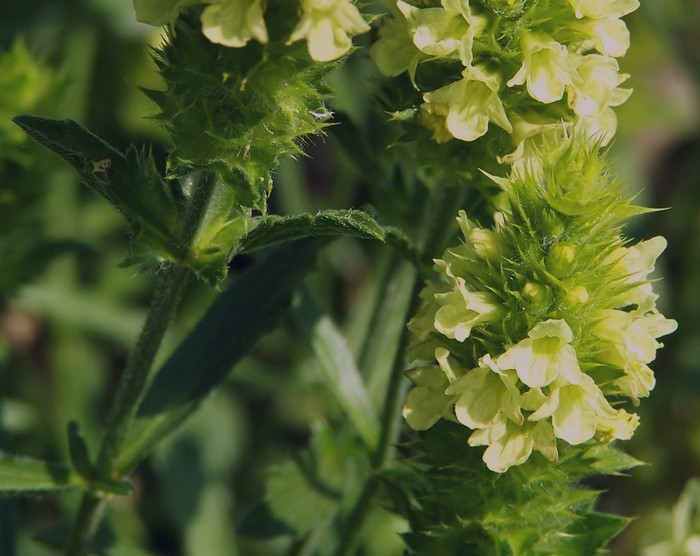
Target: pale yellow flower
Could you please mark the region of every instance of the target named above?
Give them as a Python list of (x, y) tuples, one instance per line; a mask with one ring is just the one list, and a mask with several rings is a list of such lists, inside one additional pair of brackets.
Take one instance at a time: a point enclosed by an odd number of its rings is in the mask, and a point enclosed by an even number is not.
[(667, 245), (666, 239), (660, 235), (647, 240), (643, 241), (631, 246), (618, 248), (608, 257), (607, 262), (614, 265), (612, 271), (621, 279), (623, 283), (632, 286), (626, 292), (615, 298), (617, 306), (637, 305), (654, 307), (657, 296), (653, 291), (651, 283), (647, 281), (649, 276), (654, 270), (657, 259), (665, 249)]
[(447, 395), (456, 395), (455, 408), (455, 416), (459, 422), (473, 429), (486, 428), (504, 419), (509, 419), (515, 423), (522, 424), (524, 419), (520, 409), (520, 393), (517, 386), (517, 377), (514, 372), (505, 372), (498, 369), (488, 354), (479, 361), (479, 367), (469, 371), (446, 390)]
[(470, 66), (473, 59), (472, 47), (474, 38), (483, 28), (486, 23), (485, 18), (473, 14), (468, 0), (441, 0), (441, 8), (417, 8), (400, 0), (396, 4), (405, 17), (408, 24), (409, 33), (416, 47), (423, 53), (437, 57), (449, 57), (456, 53), (465, 66)]
[(600, 389), (589, 375), (582, 374), (578, 384), (569, 384), (561, 380), (552, 385), (550, 394), (546, 396), (540, 407), (527, 418), (531, 422), (551, 418), (555, 436), (572, 445), (577, 445), (596, 437), (608, 441), (614, 438), (629, 439), (637, 425), (638, 419), (636, 415), (628, 413), (622, 409), (616, 410), (611, 406)]
[(413, 82), (418, 63), (427, 56), (419, 50), (412, 41), (409, 32), (407, 21), (403, 16), (389, 18), (379, 29), (379, 38), (370, 49), (370, 55), (382, 74), (393, 78), (407, 70)]
[(629, 74), (620, 74), (618, 60), (605, 56), (591, 54), (575, 58), (576, 69), (582, 80), (571, 87), (571, 92), (569, 96), (569, 105), (578, 116), (593, 116), (599, 114), (608, 107), (617, 106), (625, 102), (633, 92), (629, 89), (620, 89), (619, 85), (629, 78)]
[(268, 35), (263, 16), (261, 0), (218, 0), (210, 5), (202, 12), (201, 19), (203, 33), (211, 42), (231, 47), (243, 47), (253, 38), (263, 44), (268, 42)]
[(443, 348), (436, 348), (434, 354), (439, 365), (409, 369), (406, 374), (410, 380), (414, 383), (415, 387), (409, 391), (403, 410), (403, 416), (409, 425), (415, 430), (425, 430), (431, 427), (441, 418), (453, 420), (451, 409), (458, 396), (449, 392), (450, 385), (458, 383), (465, 374), (466, 370), (452, 364), (449, 359), (449, 351)]
[(639, 398), (648, 396), (655, 383), (653, 373), (647, 364), (655, 359), (657, 350), (663, 345), (656, 338), (672, 333), (677, 327), (676, 321), (667, 318), (655, 311), (646, 312), (646, 308), (630, 312), (618, 310), (600, 310), (591, 317), (599, 322), (592, 329), (592, 334), (600, 339), (603, 347), (597, 357), (600, 362), (623, 369), (626, 375), (614, 381), (619, 390), (637, 403)]
[(573, 332), (565, 320), (551, 319), (535, 325), (528, 334), (528, 338), (510, 347), (496, 359), (497, 367), (504, 370), (515, 369), (521, 381), (531, 388), (543, 387), (553, 382), (557, 377), (561, 376), (571, 384), (578, 384), (582, 375), (574, 349), (571, 345), (573, 338)]
[(365, 22), (356, 6), (349, 0), (301, 0), (302, 14), (301, 18), (288, 40), (289, 44), (305, 38), (308, 43), (308, 50), (312, 59), (321, 62), (328, 62), (339, 58), (348, 52), (352, 46), (351, 36), (364, 33), (370, 30), (369, 25)]
[(434, 328), (447, 337), (462, 342), (470, 336), (472, 328), (482, 323), (494, 321), (499, 318), (503, 310), (497, 298), (489, 292), (472, 292), (462, 283), (459, 287), (449, 292), (435, 294), (435, 301), (439, 307), (435, 314)]
[(597, 19), (610, 18), (619, 18), (636, 10), (639, 6), (639, 0), (569, 0), (569, 2), (574, 9), (577, 18), (581, 18), (585, 17)]
[(551, 424), (547, 421), (529, 422), (519, 425), (509, 420), (504, 420), (496, 423), (488, 428), (476, 430), (470, 437), (468, 441), (470, 446), (488, 446), (482, 458), (490, 470), (500, 473), (507, 471), (510, 467), (519, 465), (525, 462), (535, 449), (540, 452), (551, 461), (555, 461), (558, 457), (555, 438)]
[(630, 38), (629, 31), (625, 23), (619, 19), (604, 19), (600, 20), (596, 19), (587, 19), (577, 23), (574, 27), (588, 36), (594, 48), (600, 53), (607, 56), (616, 57), (624, 56), (630, 45)]
[(422, 95), (425, 102), (421, 107), (421, 118), (424, 124), (433, 129), (435, 141), (442, 142), (452, 137), (466, 141), (472, 141), (486, 134), (490, 122), (494, 123), (510, 133), (512, 128), (498, 94), (500, 83), (498, 75), (478, 66), (464, 68), (462, 79), (432, 92)]
[(523, 61), (519, 71), (506, 83), (510, 87), (525, 84), (529, 95), (540, 102), (547, 104), (558, 101), (563, 97), (566, 86), (570, 86), (580, 81), (576, 70), (569, 57), (569, 53), (566, 47), (544, 33), (523, 33), (521, 41), (521, 46), (523, 53)]

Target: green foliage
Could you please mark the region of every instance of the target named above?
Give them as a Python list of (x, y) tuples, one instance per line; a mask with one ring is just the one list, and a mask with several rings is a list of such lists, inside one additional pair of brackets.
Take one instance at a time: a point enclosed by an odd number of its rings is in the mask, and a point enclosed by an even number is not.
[(78, 474), (69, 467), (61, 464), (41, 461), (27, 458), (23, 458), (0, 454), (0, 495), (37, 495), (70, 489), (83, 488), (85, 484)]
[[(630, 200), (617, 169), (598, 158), (598, 144), (570, 141), (578, 118), (593, 115), (606, 142), (617, 124), (612, 111), (629, 92), (618, 87), (627, 77), (595, 41), (606, 30), (619, 48), (627, 32), (619, 18), (635, 6), (634, 0), (605, 3), (521, 0), (406, 1), (423, 12), (400, 18), (393, 2), (334, 0), (333, 17), (357, 6), (377, 31), (355, 39), (350, 55), (329, 65), (309, 58), (310, 39), (287, 44), (301, 17), (317, 26), (315, 3), (280, 0), (135, 0), (137, 18), (168, 26), (147, 67), (145, 42), (154, 42), (117, 3), (91, 0), (9, 2), (8, 21), (30, 32), (0, 59), (0, 447), (42, 459), (0, 456), (0, 495), (28, 497), (17, 506), (0, 499), (0, 551), (45, 554), (28, 536), (48, 521), (77, 522), (73, 531), (61, 525), (37, 536), (47, 546), (73, 554), (218, 556), (307, 555), (600, 555), (629, 520), (596, 509), (605, 488), (604, 511), (642, 512), (615, 494), (626, 488), (649, 505), (692, 471), (697, 456), (697, 426), (674, 426), (694, 413), (696, 381), (688, 371), (671, 404), (673, 363), (659, 358), (661, 402), (640, 410), (646, 430), (630, 451), (646, 459), (667, 461), (626, 477), (641, 462), (606, 443), (558, 444), (558, 460), (550, 463), (540, 453), (499, 475), (484, 467), (481, 448), (468, 446), (464, 428), (444, 421), (426, 432), (403, 436), (401, 413), (407, 386), (407, 320), (417, 310), (419, 281), (447, 247), (458, 245), (456, 211), (464, 208), (472, 223), (507, 222), (495, 227), (509, 245), (508, 256), (479, 265), (462, 260), (474, 283), (499, 296), (505, 308), (491, 324), (473, 331), (474, 344), (441, 338), (469, 369), (489, 349), (515, 343), (543, 318), (573, 318), (575, 349), (585, 354), (581, 370), (611, 396), (627, 370), (596, 359), (611, 353), (592, 338), (593, 310), (616, 308), (615, 298), (651, 285), (652, 277), (626, 281), (638, 268), (619, 269), (615, 280), (606, 279), (617, 250), (633, 244), (622, 235), (625, 218), (642, 213)], [(497, 92), (514, 132), (500, 118), (478, 142), (447, 137), (443, 130), (486, 106), (439, 105), (433, 93), (454, 83), (471, 64), (498, 74)], [(156, 351), (162, 334), (148, 326), (137, 340), (148, 285), (155, 274), (162, 293), (173, 271), (183, 282), (190, 272), (195, 274), (152, 371), (144, 364), (140, 388), (119, 371), (139, 353)], [(696, 542), (697, 485), (693, 484), (648, 540), (649, 554), (690, 553)], [(238, 10), (263, 7), (269, 41), (252, 40), (240, 49), (211, 43), (202, 32), (201, 14), (230, 14), (229, 27), (247, 23)], [(541, 103), (525, 82), (508, 84), (525, 64), (523, 39), (537, 42), (528, 57), (563, 55), (564, 65), (543, 66), (539, 75), (562, 83), (563, 97)], [(400, 64), (408, 47), (417, 66), (382, 82), (364, 47), (387, 36), (390, 20), (419, 27), (399, 29), (387, 60)], [(691, 236), (695, 210), (690, 186), (673, 199), (686, 211), (674, 224), (678, 245)], [(154, 117), (134, 128), (135, 104), (122, 87), (125, 82), (142, 84)], [(126, 442), (110, 454), (114, 418), (102, 425), (114, 390)], [(92, 195), (74, 187), (72, 175), (29, 142), (20, 128), (70, 164)], [(125, 251), (118, 219), (104, 199), (125, 218), (131, 238), (126, 262), (147, 272), (116, 269)], [(520, 152), (537, 171), (498, 181)], [(687, 11), (648, 7), (660, 29)], [(686, 277), (685, 323), (692, 329), (695, 283)], [(675, 268), (693, 268), (692, 248), (675, 252)], [(423, 53), (418, 42), (437, 40), (444, 37), (444, 52)], [(682, 358), (694, 370), (698, 342), (690, 339)], [(587, 67), (607, 71), (600, 79), (575, 77)], [(74, 494), (84, 494), (89, 510), (75, 514)], [(450, 50), (466, 30), (474, 32), (473, 43)], [(636, 83), (680, 84), (648, 74)], [(467, 235), (451, 253), (465, 253), (472, 241)], [(164, 330), (173, 313), (165, 310), (155, 328)], [(35, 44), (56, 67), (33, 58)], [(124, 148), (167, 137), (168, 144)], [(156, 298), (173, 307), (180, 294)], [(659, 6), (680, 6), (684, 0), (664, 0)], [(599, 9), (602, 17), (574, 12)], [(103, 500), (108, 508), (97, 532)], [(470, 49), (472, 64), (460, 59)]]
[(79, 246), (76, 242), (46, 238), (43, 231), (45, 224), (42, 219), (42, 199), (46, 185), (44, 181), (50, 168), (45, 161), (27, 148), (27, 136), (11, 122), (11, 118), (19, 113), (30, 111), (42, 114), (51, 114), (64, 94), (65, 85), (60, 75), (32, 54), (23, 39), (17, 37), (11, 49), (0, 53), (0, 264), (3, 271), (0, 275), (0, 296), (11, 294), (21, 285), (36, 278), (51, 260), (68, 251), (76, 250)]
[(295, 314), (300, 329), (310, 345), (318, 361), (323, 377), (323, 383), (327, 385), (341, 409), (345, 412), (369, 450), (375, 450), (378, 444), (380, 427), (377, 415), (369, 397), (351, 351), (346, 341), (327, 316), (322, 314), (307, 290), (302, 289), (298, 296), (295, 308)]
[(100, 139), (71, 120), (53, 120), (27, 115), (14, 118), (15, 122), (39, 143), (50, 149), (72, 165), (88, 188), (107, 199), (128, 221), (133, 240), (129, 261), (153, 267), (168, 261), (176, 260), (179, 254), (175, 250), (178, 228), (182, 215), (176, 194), (160, 178), (150, 157), (132, 147), (124, 154)]
[(235, 364), (251, 350), (262, 335), (271, 330), (289, 307), (293, 291), (313, 265), (319, 244), (314, 239), (307, 239), (273, 250), (233, 283), (216, 301), (156, 374), (143, 400), (135, 426), (120, 457), (119, 468), (125, 472), (129, 470), (152, 450), (157, 443), (181, 424), (226, 377)]

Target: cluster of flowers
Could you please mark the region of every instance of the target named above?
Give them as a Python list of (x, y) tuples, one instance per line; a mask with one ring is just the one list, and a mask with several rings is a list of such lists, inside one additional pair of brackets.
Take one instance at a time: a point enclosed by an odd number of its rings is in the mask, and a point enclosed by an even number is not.
[(403, 415), (414, 429), (425, 430), (444, 417), (473, 429), (469, 445), (488, 446), (482, 458), (490, 469), (500, 473), (527, 460), (535, 449), (550, 460), (558, 459), (557, 438), (575, 446), (593, 439), (603, 442), (631, 437), (638, 423), (637, 415), (614, 406), (628, 397), (635, 405), (654, 388), (654, 376), (649, 366), (661, 344), (656, 339), (675, 330), (677, 324), (659, 313), (649, 276), (666, 244), (661, 236), (628, 247), (620, 234), (622, 221), (642, 210), (631, 206), (605, 169), (597, 145), (584, 138), (572, 138), (539, 154), (540, 162), (515, 163), (508, 178), (493, 178), (506, 193), (507, 201), (490, 229), (478, 227), (461, 211), (458, 218), (464, 240), (434, 262), (439, 278), (427, 284), (421, 295), (425, 304), (408, 326), (413, 334), (412, 359), (426, 362), (408, 372), (415, 386), (409, 393)]
[[(243, 47), (253, 38), (263, 45), (269, 41), (268, 31), (265, 22), (263, 4), (262, 0), (165, 0), (134, 0), (139, 20), (155, 25), (161, 25), (173, 20), (181, 8), (201, 4), (208, 4), (201, 14), (202, 31), (212, 42), (230, 47)], [(369, 27), (351, 0), (300, 0), (300, 18), (296, 26), (287, 40), (287, 45), (306, 38), (310, 55), (313, 60), (320, 62), (328, 62), (341, 57), (351, 49), (352, 45), (351, 37), (369, 31)]]
[[(501, 159), (508, 163), (529, 153), (532, 143), (540, 143), (542, 135), (557, 136), (580, 129), (605, 145), (615, 133), (617, 121), (612, 108), (625, 102), (632, 91), (618, 87), (629, 77), (620, 73), (617, 58), (625, 54), (629, 46), (629, 32), (621, 18), (638, 7), (638, 0), (428, 0), (398, 0), (391, 6), (392, 14), (380, 29), (380, 38), (372, 47), (371, 53), (380, 70), (389, 77), (408, 72), (414, 85), (423, 94), (418, 119), (431, 130), (437, 143), (455, 139), (472, 141), (486, 134), (491, 122), (511, 136), (515, 150)], [(438, 75), (453, 76), (443, 83), (421, 78), (421, 67), (441, 65)]]

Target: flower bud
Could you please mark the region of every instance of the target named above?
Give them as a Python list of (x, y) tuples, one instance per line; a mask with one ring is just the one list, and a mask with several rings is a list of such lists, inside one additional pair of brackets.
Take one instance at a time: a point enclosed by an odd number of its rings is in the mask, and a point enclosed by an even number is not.
[(574, 247), (568, 244), (557, 244), (551, 248), (546, 257), (546, 267), (555, 277), (562, 278), (566, 276), (571, 272), (573, 263), (575, 259), (575, 251)]

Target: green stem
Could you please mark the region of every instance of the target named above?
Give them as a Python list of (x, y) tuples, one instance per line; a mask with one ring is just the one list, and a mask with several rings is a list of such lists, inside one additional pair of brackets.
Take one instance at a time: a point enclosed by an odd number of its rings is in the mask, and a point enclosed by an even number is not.
[(107, 421), (106, 430), (97, 464), (99, 471), (103, 473), (111, 473), (144, 394), (151, 366), (166, 330), (173, 317), (189, 276), (189, 270), (185, 267), (173, 266), (158, 274), (148, 315), (136, 345), (122, 377)]
[[(405, 390), (404, 372), (406, 367), (406, 355), (410, 337), (405, 327), (395, 353), (389, 382), (385, 393), (379, 443), (371, 459), (371, 473), (348, 517), (342, 525), (340, 542), (334, 556), (345, 556), (351, 553), (358, 533), (381, 485), (380, 473), (392, 459), (392, 449), (399, 437), (401, 421), (401, 412)], [(461, 191), (447, 190), (443, 187), (436, 187), (433, 191), (431, 200), (425, 208), (426, 218), (423, 230), (421, 250), (424, 255), (432, 257), (443, 249), (445, 242), (449, 241), (450, 229), (456, 209), (463, 203), (465, 193)], [(414, 314), (420, 302), (419, 291), (422, 285), (418, 280), (418, 270), (414, 268), (402, 286), (410, 290), (410, 300), (406, 307), (403, 323), (407, 322), (410, 316)]]
[[(163, 337), (174, 315), (191, 273), (188, 267), (183, 265), (172, 265), (158, 272), (151, 302), (145, 323), (119, 383), (118, 389), (109, 413), (100, 452), (97, 461), (97, 471), (101, 476), (116, 478), (118, 457), (145, 393), (150, 370)], [(68, 544), (65, 556), (83, 556), (88, 553), (105, 509), (107, 494), (97, 491), (91, 491), (84, 494)], [(217, 182), (213, 174), (206, 172), (199, 176), (179, 236), (177, 249), (183, 260), (187, 259), (198, 232), (204, 220), (216, 191)]]
[[(402, 334), (394, 360), (390, 379), (384, 400), (379, 444), (372, 457), (371, 463), (372, 473), (366, 482), (350, 514), (342, 526), (342, 532), (340, 541), (334, 556), (345, 556), (351, 553), (356, 536), (377, 493), (381, 483), (379, 474), (391, 459), (392, 448), (399, 436), (401, 420), (401, 407), (403, 403), (405, 359), (409, 338), (407, 331)], [(414, 268), (409, 286), (412, 290), (411, 301), (407, 307), (404, 323), (414, 311), (419, 301), (418, 292), (419, 285), (416, 279), (418, 274)]]
[[(111, 476), (115, 467), (119, 452), (123, 445), (144, 394), (151, 366), (166, 330), (173, 317), (190, 273), (186, 267), (172, 266), (158, 274), (151, 304), (146, 321), (120, 381), (118, 389), (108, 417), (104, 436), (97, 464), (98, 472), (103, 476)], [(104, 511), (106, 499), (102, 493), (89, 492), (84, 495), (67, 549), (66, 556), (81, 556), (87, 553)]]

